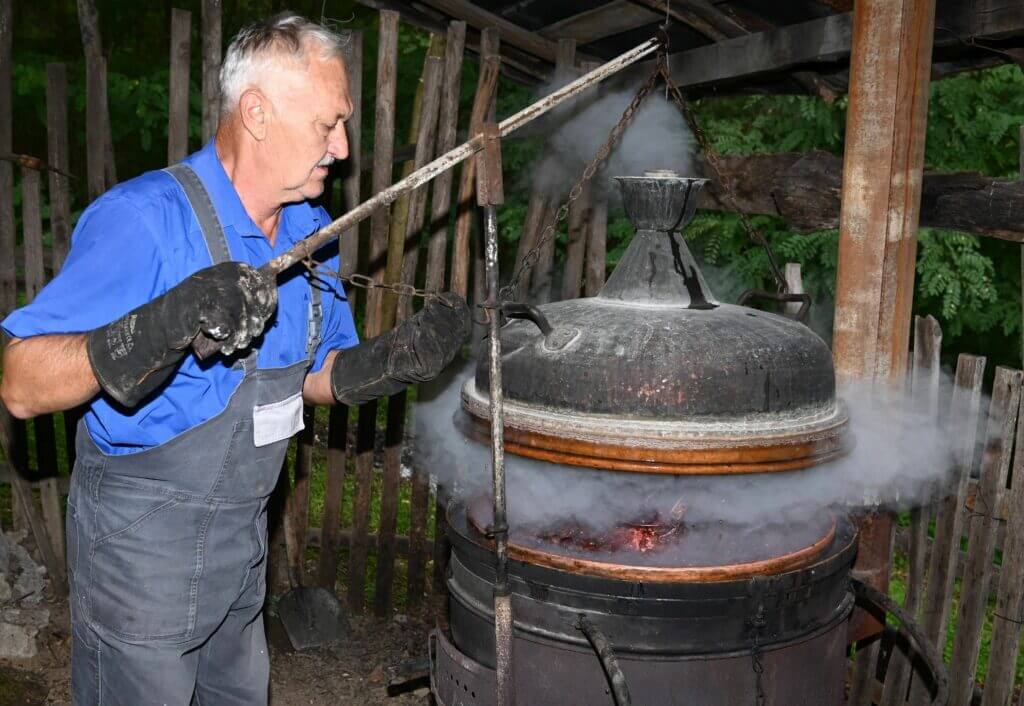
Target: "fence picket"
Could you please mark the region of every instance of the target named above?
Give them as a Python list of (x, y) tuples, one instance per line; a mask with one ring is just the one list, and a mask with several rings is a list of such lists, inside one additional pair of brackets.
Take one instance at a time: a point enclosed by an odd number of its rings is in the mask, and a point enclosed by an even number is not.
[[(937, 320), (930, 316), (924, 317), (916, 316), (914, 322), (914, 346), (911, 375), (912, 413), (933, 422), (937, 421), (939, 406), (940, 361), (942, 332)], [(932, 513), (931, 503), (926, 503), (911, 510), (910, 541), (908, 575), (904, 608), (912, 615), (916, 615), (921, 601), (927, 567), (928, 529)], [(898, 642), (894, 648), (885, 677), (881, 706), (894, 706), (905, 703), (908, 693), (912, 670), (911, 656), (904, 650), (909, 646)]]
[(991, 574), (996, 530), (1000, 519), (995, 516), (1005, 489), (1012, 448), (1012, 442), (1020, 396), (1021, 372), (997, 367), (986, 432), (986, 438), (980, 468), (979, 492), (970, 518), (967, 561), (961, 587), (961, 593), (950, 673), (950, 704), (968, 704), (972, 693)]

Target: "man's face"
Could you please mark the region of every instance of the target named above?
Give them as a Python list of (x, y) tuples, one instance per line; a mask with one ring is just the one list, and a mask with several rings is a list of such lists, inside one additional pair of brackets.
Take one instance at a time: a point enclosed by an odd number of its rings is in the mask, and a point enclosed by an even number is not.
[(267, 178), (274, 180), (274, 187), (281, 191), (287, 202), (317, 198), (323, 191), (329, 165), (335, 160), (347, 158), (349, 152), (345, 124), (352, 111), (347, 75), (343, 62), (336, 58), (321, 60), (313, 52), (306, 68), (291, 68), (280, 73), (280, 79), (266, 89), (272, 103), (274, 118), (269, 124), (266, 143), (266, 160)]

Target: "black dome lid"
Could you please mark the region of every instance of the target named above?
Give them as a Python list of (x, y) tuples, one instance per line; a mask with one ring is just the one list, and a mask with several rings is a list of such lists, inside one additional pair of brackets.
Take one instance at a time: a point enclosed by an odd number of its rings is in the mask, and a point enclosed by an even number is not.
[[(760, 423), (775, 415), (796, 421), (836, 410), (833, 358), (826, 344), (806, 326), (782, 316), (715, 301), (679, 230), (692, 220), (698, 192), (706, 181), (657, 173), (642, 177), (619, 177), (626, 212), (639, 229), (619, 264), (597, 297), (556, 302), (538, 307), (552, 329), (546, 336), (531, 321), (513, 320), (501, 329), (505, 399), (512, 403), (566, 412), (671, 420)], [(489, 362), (482, 356), (476, 372), (476, 390), (487, 390)]]

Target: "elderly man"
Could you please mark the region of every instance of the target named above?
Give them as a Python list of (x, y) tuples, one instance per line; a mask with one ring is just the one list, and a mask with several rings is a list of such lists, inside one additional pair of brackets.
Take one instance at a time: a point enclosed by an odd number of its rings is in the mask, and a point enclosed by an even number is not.
[[(348, 155), (344, 121), (352, 113), (340, 37), (295, 15), (281, 15), (243, 29), (228, 48), (221, 74), (222, 116), (215, 140), (180, 164), (124, 182), (96, 201), (81, 216), (64, 269), (29, 306), (12, 313), (2, 324), (12, 338), (5, 351), (1, 395), (10, 412), (21, 418), (89, 403), (77, 440), (77, 456), (68, 503), (67, 538), (73, 636), (72, 679), (75, 704), (266, 704), (268, 659), (261, 612), (265, 590), (267, 498), (275, 486), (289, 439), (302, 426), (302, 403), (360, 403), (437, 375), (453, 358), (469, 327), (464, 301), (451, 295), (427, 302), (422, 311), (391, 332), (359, 344), (344, 292), (331, 277), (313, 277), (298, 267), (272, 282), (254, 269), (329, 222), (327, 214), (306, 201), (321, 195), (329, 164)], [(199, 335), (217, 340), (220, 354), (201, 361), (189, 349)], [(338, 257), (321, 254), (335, 270)]]

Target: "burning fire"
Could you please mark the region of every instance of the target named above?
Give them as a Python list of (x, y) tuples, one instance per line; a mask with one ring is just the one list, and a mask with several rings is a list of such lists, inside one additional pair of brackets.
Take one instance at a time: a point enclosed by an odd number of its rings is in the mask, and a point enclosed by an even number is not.
[(635, 521), (617, 523), (612, 528), (604, 530), (585, 526), (576, 520), (553, 531), (541, 532), (536, 535), (543, 542), (584, 551), (612, 551), (622, 549), (628, 549), (642, 553), (646, 553), (664, 548), (667, 544), (680, 538), (684, 530), (683, 517), (687, 508), (679, 501), (664, 518), (659, 511), (650, 511), (643, 514)]

